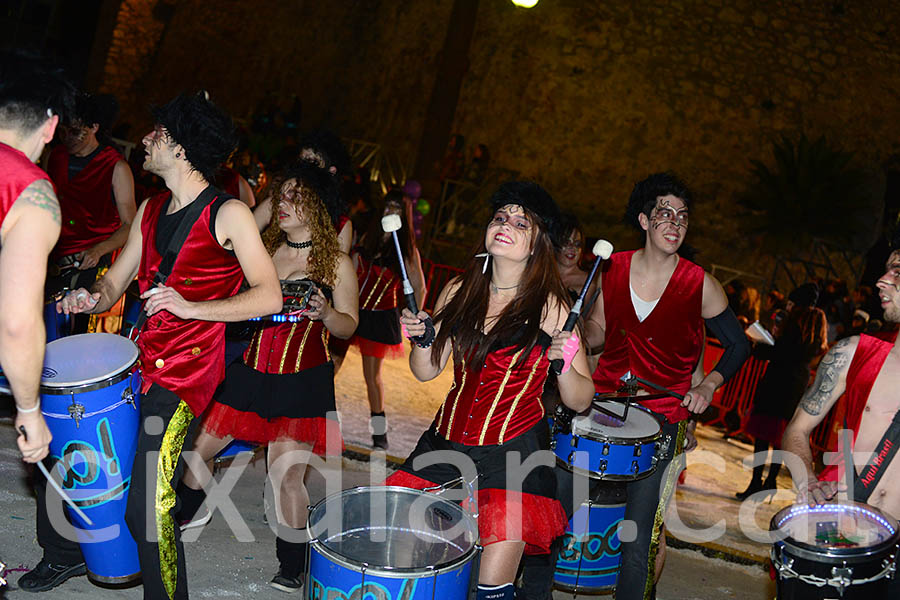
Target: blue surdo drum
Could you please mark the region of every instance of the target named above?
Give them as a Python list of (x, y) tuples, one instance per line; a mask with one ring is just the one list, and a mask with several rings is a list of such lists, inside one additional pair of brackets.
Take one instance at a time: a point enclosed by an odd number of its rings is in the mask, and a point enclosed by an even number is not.
[(596, 486), (591, 498), (583, 502), (570, 520), (559, 553), (554, 579), (554, 584), (557, 589), (578, 594), (590, 595), (611, 593), (615, 589), (621, 557), (621, 543), (619, 539), (619, 523), (624, 519), (626, 496), (625, 482), (605, 482)]
[(777, 576), (777, 600), (822, 600), (836, 598), (848, 600), (870, 600), (895, 598), (891, 591), (896, 568), (900, 532), (896, 521), (876, 508), (865, 504), (845, 502), (811, 507), (805, 504), (792, 505), (781, 510), (771, 519), (770, 528), (776, 538), (771, 551), (771, 560)]
[[(56, 462), (50, 472), (74, 503), (93, 521), (90, 526), (73, 512), (69, 513), (87, 565), (88, 577), (97, 582), (107, 584), (127, 583), (140, 577), (137, 548), (124, 520), (125, 510), (140, 422), (139, 398), (140, 378), (136, 368), (138, 349), (132, 341), (118, 335), (95, 333), (60, 338), (47, 345), (41, 387), (42, 412), (53, 437), (50, 447), (50, 460)], [(57, 494), (48, 487), (48, 504)]]
[(429, 493), (402, 487), (379, 486), (348, 489), (323, 499), (311, 511), (308, 518), (308, 530), (312, 539), (309, 546), (309, 574), (306, 585), (306, 597), (310, 600), (327, 600), (337, 598), (353, 600), (464, 600), (472, 595), (477, 584), (478, 530), (476, 520), (457, 504)]
[(595, 400), (589, 412), (575, 417), (570, 428), (556, 428), (552, 445), (559, 464), (574, 473), (587, 475), (592, 478), (613, 481), (626, 481), (640, 479), (651, 475), (656, 469), (657, 442), (661, 434), (660, 421), (651, 412), (639, 405), (630, 405), (624, 419), (620, 420), (609, 415), (623, 412), (623, 404), (607, 400)]

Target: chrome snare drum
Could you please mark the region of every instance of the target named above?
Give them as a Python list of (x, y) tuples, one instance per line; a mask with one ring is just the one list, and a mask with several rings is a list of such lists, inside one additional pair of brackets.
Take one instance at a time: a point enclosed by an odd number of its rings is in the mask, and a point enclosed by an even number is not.
[(660, 421), (650, 411), (636, 404), (630, 405), (622, 420), (609, 415), (622, 414), (625, 407), (622, 403), (605, 400), (595, 400), (588, 414), (576, 416), (571, 423), (571, 432), (559, 427), (554, 434), (552, 446), (558, 462), (566, 469), (598, 479), (627, 481), (647, 477), (655, 471), (657, 460), (656, 453), (661, 431)]
[(777, 574), (777, 598), (781, 600), (809, 600), (839, 598), (872, 600), (893, 597), (888, 594), (895, 574), (900, 532), (896, 521), (875, 508), (861, 503), (843, 503), (810, 507), (804, 503), (784, 508), (772, 518), (770, 529), (777, 537), (771, 551), (771, 559)]
[(461, 600), (468, 598), (477, 583), (478, 529), (476, 520), (458, 505), (429, 493), (401, 487), (377, 486), (348, 489), (323, 499), (309, 512), (308, 530), (312, 539), (309, 545), (309, 574), (306, 585), (306, 599), (325, 600), (337, 597), (360, 599), (369, 597), (379, 600)]

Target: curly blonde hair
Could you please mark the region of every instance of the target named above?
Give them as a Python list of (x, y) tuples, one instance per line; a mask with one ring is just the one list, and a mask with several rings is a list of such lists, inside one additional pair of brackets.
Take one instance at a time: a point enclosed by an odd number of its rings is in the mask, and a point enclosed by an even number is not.
[[(314, 172), (305, 168), (291, 170), (272, 182), (271, 190), (273, 206), (269, 224), (262, 234), (262, 240), (270, 256), (287, 241), (287, 236), (280, 227), (278, 205), (283, 198), (289, 196), (295, 210), (305, 220), (311, 235), (312, 246), (310, 252), (307, 274), (310, 279), (333, 288), (335, 284), (336, 273), (340, 250), (336, 232), (330, 215), (317, 190), (318, 178)], [(297, 184), (292, 187), (284, 186), (293, 178)]]

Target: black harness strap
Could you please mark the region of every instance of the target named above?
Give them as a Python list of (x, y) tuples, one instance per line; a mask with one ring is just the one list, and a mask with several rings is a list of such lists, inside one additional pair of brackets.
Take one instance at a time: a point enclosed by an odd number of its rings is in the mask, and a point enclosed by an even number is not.
[(860, 474), (856, 474), (856, 467), (847, 467), (853, 469), (854, 477), (854, 501), (865, 503), (878, 484), (897, 451), (900, 440), (900, 410), (894, 416), (893, 420), (873, 452), (868, 463)]
[[(204, 208), (219, 196), (220, 192), (212, 186), (208, 186), (185, 210), (186, 211), (173, 235), (168, 243), (158, 270), (154, 277), (152, 287), (165, 283), (171, 273), (178, 255), (191, 230), (199, 218)], [(132, 330), (132, 338), (136, 338), (139, 334), (147, 320), (147, 315), (144, 307), (146, 300), (142, 305), (142, 310)]]

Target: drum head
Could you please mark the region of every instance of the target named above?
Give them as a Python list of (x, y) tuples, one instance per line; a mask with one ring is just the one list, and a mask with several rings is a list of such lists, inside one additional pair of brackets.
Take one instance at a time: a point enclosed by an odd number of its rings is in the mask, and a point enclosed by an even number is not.
[(882, 546), (886, 543), (893, 544), (900, 535), (896, 521), (875, 508), (861, 503), (827, 504), (810, 508), (807, 504), (789, 506), (778, 512), (773, 518), (770, 525), (771, 530), (780, 530), (782, 535), (786, 535), (785, 543), (828, 556), (865, 554)]
[(63, 337), (47, 344), (41, 383), (42, 388), (65, 388), (81, 386), (105, 380), (131, 367), (138, 358), (138, 349), (132, 341), (122, 336), (102, 333), (92, 333)]
[(460, 562), (472, 552), (478, 539), (477, 522), (457, 504), (428, 493), (401, 487), (378, 486), (353, 488), (325, 498), (312, 509), (309, 516), (308, 529), (315, 542), (353, 566), (387, 570), (439, 570)]
[(623, 425), (619, 427), (608, 425), (609, 419), (595, 407), (600, 406), (620, 416), (624, 410), (624, 404), (610, 401), (596, 401), (588, 414), (575, 417), (572, 422), (572, 434), (588, 438), (638, 440), (648, 438), (658, 435), (661, 430), (658, 419), (641, 407), (634, 405), (629, 406), (627, 417)]

